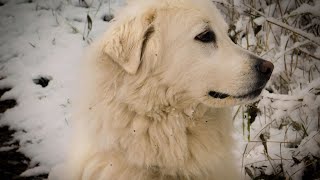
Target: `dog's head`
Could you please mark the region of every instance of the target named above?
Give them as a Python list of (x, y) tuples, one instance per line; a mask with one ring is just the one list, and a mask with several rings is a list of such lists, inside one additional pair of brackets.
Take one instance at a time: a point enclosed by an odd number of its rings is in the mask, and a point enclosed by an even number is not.
[(183, 91), (189, 98), (210, 106), (219, 107), (239, 104), (253, 100), (257, 98), (268, 81), (273, 70), (273, 64), (268, 61), (262, 59), (235, 45), (228, 36), (227, 31), (227, 26), (222, 17), (212, 2), (204, 0), (203, 1), (189, 0), (171, 0), (173, 1), (161, 2), (147, 5), (120, 21), (110, 31), (104, 50), (105, 54), (116, 62), (131, 77), (146, 75), (150, 77), (156, 77), (159, 85), (165, 85), (173, 89), (177, 89)]

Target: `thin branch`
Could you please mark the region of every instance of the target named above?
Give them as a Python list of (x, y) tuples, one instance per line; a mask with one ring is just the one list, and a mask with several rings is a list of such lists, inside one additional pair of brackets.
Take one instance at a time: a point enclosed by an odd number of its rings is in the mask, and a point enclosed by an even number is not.
[(315, 56), (300, 48), (297, 48), (298, 50), (306, 54), (306, 55), (311, 57), (317, 60), (320, 60), (320, 57)]
[(251, 5), (243, 4), (247, 7), (251, 9), (257, 13), (265, 18), (266, 20), (267, 21), (275, 25), (279, 26), (283, 28), (291, 31), (307, 39), (313, 43), (320, 46), (320, 38), (315, 36), (312, 34), (305, 32), (300, 29), (289, 26), (289, 25), (282, 22), (272, 17), (269, 17), (264, 14), (261, 12), (250, 6)]
[(293, 47), (287, 49), (279, 54), (276, 55), (275, 60), (277, 60), (284, 55), (289, 52), (297, 48), (307, 44), (311, 41), (307, 40), (302, 42), (296, 43), (292, 46)]

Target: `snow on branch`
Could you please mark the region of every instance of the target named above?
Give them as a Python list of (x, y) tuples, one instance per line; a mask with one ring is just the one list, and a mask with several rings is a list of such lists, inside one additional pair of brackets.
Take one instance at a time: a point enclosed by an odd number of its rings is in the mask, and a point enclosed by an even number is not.
[(250, 6), (251, 5), (244, 4), (244, 5), (257, 13), (265, 18), (265, 20), (273, 24), (281, 27), (299, 35), (307, 39), (311, 42), (312, 42), (317, 45), (320, 46), (320, 37), (316, 37), (316, 36), (310, 33), (305, 32), (302, 30), (298, 28), (295, 28), (276, 19), (272, 17), (269, 17), (263, 13)]

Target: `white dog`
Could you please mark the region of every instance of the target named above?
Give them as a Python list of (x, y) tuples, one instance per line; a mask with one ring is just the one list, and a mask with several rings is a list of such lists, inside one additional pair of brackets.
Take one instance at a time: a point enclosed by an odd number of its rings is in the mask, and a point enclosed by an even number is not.
[(234, 45), (228, 36), (226, 24), (213, 3), (207, 0), (160, 0), (149, 2), (136, 2), (123, 11), (121, 18), (117, 19), (102, 38), (92, 45), (85, 62), (82, 80), (84, 92), (80, 99), (75, 116), (75, 132), (69, 159), (61, 179), (74, 180), (160, 180), (175, 179), (184, 180), (239, 179), (232, 152), (234, 142), (231, 136), (232, 124), (231, 119), (230, 106), (254, 100), (260, 93), (269, 79), (273, 69), (272, 63), (261, 59)]

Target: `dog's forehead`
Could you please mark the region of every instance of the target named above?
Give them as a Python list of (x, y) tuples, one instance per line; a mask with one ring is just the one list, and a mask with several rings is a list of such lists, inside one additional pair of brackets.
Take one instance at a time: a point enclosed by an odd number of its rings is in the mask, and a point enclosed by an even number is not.
[(165, 27), (164, 23), (165, 24), (170, 23), (168, 27), (173, 29), (178, 32), (184, 32), (192, 34), (196, 32), (200, 31), (204, 29), (204, 27), (208, 27), (213, 30), (218, 34), (222, 33), (223, 34), (227, 33), (228, 26), (224, 20), (224, 19), (212, 1), (208, 0), (147, 0), (149, 1), (142, 0), (138, 0), (134, 2), (136, 3), (129, 2), (123, 14), (120, 13), (118, 19), (124, 18), (125, 19), (131, 19), (131, 18), (152, 10), (156, 13), (155, 16), (156, 21), (162, 25), (159, 27)]
[(170, 10), (172, 10), (174, 15), (175, 13), (178, 17), (179, 12), (180, 14), (181, 12), (184, 17), (182, 22), (188, 22), (191, 27), (197, 24), (206, 24), (210, 26), (214, 27), (214, 29), (219, 29), (226, 32), (228, 28), (228, 27), (222, 16), (219, 11), (213, 3), (213, 2), (206, 0), (170, 0), (172, 1), (166, 3), (162, 5), (161, 9)]

